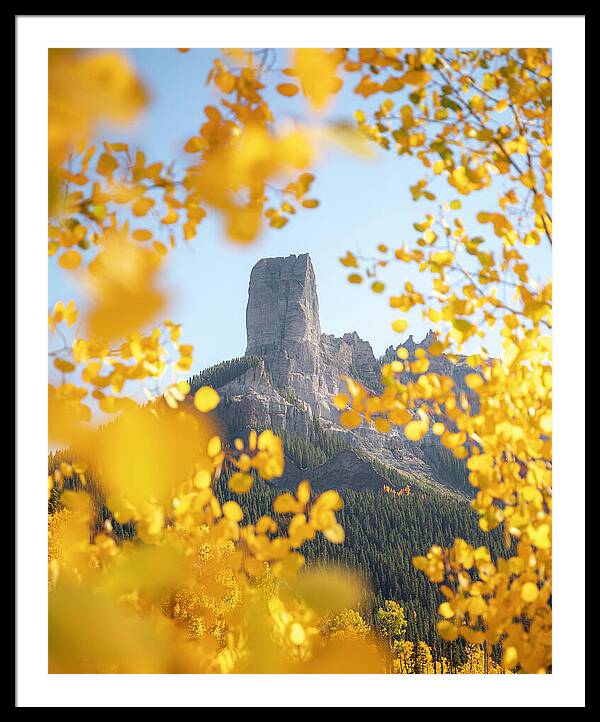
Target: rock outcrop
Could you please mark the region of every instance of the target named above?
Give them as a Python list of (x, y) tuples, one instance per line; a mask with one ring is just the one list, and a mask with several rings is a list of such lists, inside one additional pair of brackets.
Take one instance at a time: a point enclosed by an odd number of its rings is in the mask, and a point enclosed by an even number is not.
[[(364, 425), (353, 432), (339, 425), (339, 413), (332, 403), (332, 396), (344, 388), (344, 376), (354, 377), (375, 392), (381, 390), (380, 373), (382, 364), (395, 358), (395, 348), (391, 346), (380, 360), (376, 359), (370, 344), (353, 332), (338, 337), (321, 332), (316, 278), (309, 254), (283, 258), (266, 258), (259, 261), (251, 271), (246, 314), (247, 342), (246, 357), (258, 357), (259, 362), (219, 388), (224, 400), (220, 414), (232, 434), (242, 434), (249, 428), (266, 428), (315, 443), (315, 436), (333, 438), (338, 449), (327, 461), (307, 471), (290, 460), (287, 467), (287, 483), (307, 476), (320, 486), (324, 484), (353, 487), (383, 486), (390, 478), (375, 470), (374, 465), (424, 485), (439, 484), (427, 460), (428, 440), (418, 444), (410, 443), (395, 429), (384, 435)], [(440, 372), (460, 376), (463, 371), (442, 355), (432, 360)], [(417, 347), (427, 348), (436, 338), (431, 331), (418, 345), (411, 336), (403, 344), (412, 356)]]
[(334, 421), (330, 397), (339, 391), (342, 376), (348, 374), (357, 376), (375, 390), (379, 385), (379, 365), (369, 344), (359, 338), (356, 333), (347, 333), (341, 338), (321, 333), (317, 289), (314, 270), (308, 254), (283, 258), (269, 258), (260, 260), (251, 271), (246, 317), (247, 341), (246, 354), (263, 358), (275, 388), (290, 390), (310, 407), (318, 417)]

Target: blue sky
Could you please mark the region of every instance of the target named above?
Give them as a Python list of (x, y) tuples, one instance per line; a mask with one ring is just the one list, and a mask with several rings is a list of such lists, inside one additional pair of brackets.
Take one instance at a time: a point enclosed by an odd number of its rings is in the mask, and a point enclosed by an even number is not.
[[(418, 235), (411, 225), (436, 209), (434, 203), (414, 202), (407, 188), (425, 174), (421, 163), (411, 158), (379, 150), (372, 160), (335, 150), (316, 168), (316, 177), (310, 195), (321, 200), (319, 209), (302, 211), (282, 230), (267, 229), (258, 241), (248, 246), (238, 246), (225, 239), (219, 218), (205, 218), (194, 241), (168, 254), (164, 275), (165, 285), (173, 295), (167, 316), (184, 325), (183, 339), (195, 346), (193, 372), (245, 352), (245, 310), (250, 269), (260, 258), (310, 252), (317, 278), (322, 331), (339, 335), (352, 330), (371, 343), (376, 355), (405, 338), (392, 331), (390, 323), (399, 315), (387, 306), (387, 295), (401, 292), (405, 280), (416, 278), (404, 264), (391, 266), (381, 277), (387, 283), (386, 294), (375, 295), (364, 285), (354, 286), (346, 282), (348, 271), (337, 260), (349, 250), (372, 256), (378, 243), (394, 246), (415, 241)], [(203, 106), (216, 100), (214, 92), (204, 84), (215, 51), (196, 48), (185, 54), (169, 49), (137, 49), (126, 51), (149, 89), (151, 100), (141, 120), (126, 132), (107, 132), (105, 138), (127, 141), (143, 149), (150, 160), (187, 162), (182, 148), (186, 140), (197, 132), (204, 119)], [(354, 108), (374, 108), (384, 99), (378, 95), (370, 102), (351, 94), (353, 79), (335, 99), (326, 117), (351, 120)], [(484, 227), (472, 222), (477, 211), (493, 209), (492, 197), (483, 192), (462, 198), (461, 217), (469, 229), (481, 235)], [(56, 262), (50, 262), (49, 302), (80, 298), (76, 286), (67, 282), (64, 271), (56, 272)], [(302, 121), (308, 116), (303, 98), (285, 99), (275, 93), (267, 96), (273, 108)], [(550, 253), (543, 246), (532, 253), (536, 275), (543, 279), (550, 274)], [(411, 332), (418, 341), (430, 327), (416, 314), (409, 315)], [(458, 197), (445, 183), (442, 187), (445, 201)], [(489, 351), (498, 353), (498, 338), (488, 342)], [(278, 67), (285, 67), (285, 51), (279, 51)]]

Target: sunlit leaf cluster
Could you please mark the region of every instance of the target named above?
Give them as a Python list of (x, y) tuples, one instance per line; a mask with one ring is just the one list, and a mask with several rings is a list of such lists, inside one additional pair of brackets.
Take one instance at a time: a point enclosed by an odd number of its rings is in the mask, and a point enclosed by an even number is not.
[[(476, 495), (473, 503), (485, 532), (502, 525), (511, 557), (493, 564), (486, 547), (474, 550), (458, 538), (450, 551), (436, 546), (414, 561), (440, 588), (447, 600), (441, 605), (438, 629), (443, 638), (450, 641), (461, 635), (471, 644), (503, 645), (505, 667), (533, 673), (546, 672), (551, 667), (552, 385), (552, 285), (532, 277), (529, 250), (543, 242), (552, 245), (551, 195), (552, 120), (550, 52), (542, 49), (380, 51), (363, 49), (346, 70), (365, 73), (355, 91), (366, 98), (381, 92), (388, 95), (370, 121), (361, 109), (355, 114), (362, 131), (386, 149), (417, 156), (426, 170), (426, 176), (409, 189), (414, 201), (430, 201), (432, 209), (413, 224), (415, 235), (395, 247), (380, 243), (373, 258), (362, 258), (349, 251), (340, 263), (351, 270), (348, 280), (357, 285), (370, 278), (372, 292), (382, 294), (388, 287), (378, 278), (385, 268), (399, 264), (413, 267), (424, 278), (421, 285), (409, 280), (389, 292), (388, 305), (405, 315), (418, 312), (439, 330), (434, 343), (411, 356), (405, 347), (382, 370), (383, 393), (375, 396), (357, 381), (347, 379), (347, 392), (336, 398), (342, 424), (353, 429), (366, 422), (385, 434), (393, 426), (402, 428), (407, 440), (418, 442), (433, 435), (467, 465)], [(438, 176), (462, 197), (484, 190), (497, 190), (497, 207), (479, 211), (473, 221), (481, 227), (475, 236), (460, 216), (460, 198), (442, 199), (431, 190)], [(437, 373), (430, 367), (441, 354), (454, 363), (465, 363), (474, 370), (464, 378), (472, 395), (460, 391), (451, 375)], [(485, 339), (492, 329), (502, 338), (501, 358), (492, 358), (484, 345), (466, 355), (463, 349)], [(408, 102), (396, 109), (392, 96), (409, 86)], [(410, 322), (403, 314), (391, 326), (401, 334)]]

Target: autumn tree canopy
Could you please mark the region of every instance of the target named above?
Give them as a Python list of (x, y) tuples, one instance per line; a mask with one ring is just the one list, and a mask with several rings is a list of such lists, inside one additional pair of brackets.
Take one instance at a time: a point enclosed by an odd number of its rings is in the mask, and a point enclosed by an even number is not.
[[(375, 395), (351, 377), (334, 401), (347, 428), (371, 425), (382, 435), (399, 426), (411, 442), (431, 432), (468, 468), (482, 531), (503, 530), (508, 558), (493, 560), (488, 548), (456, 539), (451, 549), (434, 546), (413, 562), (443, 593), (437, 629), (444, 641), (461, 637), (472, 646), (469, 669), (490, 668), (491, 649), (503, 649), (497, 670), (548, 673), (552, 663), (552, 283), (535, 279), (530, 256), (539, 244), (552, 246), (552, 61), (549, 49), (313, 49), (299, 48), (286, 53), (282, 68), (271, 50), (226, 49), (218, 54), (206, 80), (219, 94), (198, 119), (199, 132), (187, 140), (188, 166), (177, 172), (167, 158), (153, 159), (123, 143), (96, 139), (99, 123), (126, 124), (144, 109), (149, 94), (122, 53), (56, 50), (49, 53), (49, 262), (80, 281), (87, 302), (83, 310), (66, 298), (48, 311), (49, 326), (57, 341), (49, 357), (63, 382), (48, 387), (50, 445), (69, 448), (73, 458), (48, 477), (48, 494), (59, 492), (62, 511), (50, 515), (50, 672), (113, 672), (384, 671), (389, 649), (423, 670), (435, 671), (427, 645), (408, 653), (403, 644), (403, 611), (391, 602), (381, 613), (382, 634), (376, 635), (353, 609), (358, 595), (354, 580), (303, 568), (302, 543), (322, 534), (332, 544), (344, 544), (344, 531), (336, 517), (344, 502), (336, 490), (314, 495), (309, 480), (275, 498), (272, 514), (246, 524), (243, 503), (257, 476), (268, 481), (284, 474), (282, 442), (272, 431), (253, 432), (227, 447), (210, 415), (221, 401), (211, 386), (201, 386), (192, 397), (186, 378), (194, 352), (179, 323), (163, 318), (168, 292), (160, 283), (163, 258), (201, 235), (203, 218), (211, 214), (221, 219), (224, 243), (252, 244), (266, 227), (282, 229), (328, 202), (312, 193), (321, 149), (332, 143), (358, 154), (377, 146), (394, 155), (418, 159), (423, 170), (405, 192), (430, 208), (397, 238), (373, 239), (373, 253), (363, 257), (350, 247), (341, 261), (352, 284), (367, 286), (399, 314), (392, 328), (401, 334), (409, 325), (406, 313), (420, 311), (437, 329), (437, 341), (411, 362), (404, 348), (382, 370), (383, 393)], [(474, 398), (457, 391), (453, 379), (430, 371), (431, 356), (465, 354), (473, 372), (466, 379)], [(135, 522), (136, 541), (117, 544), (110, 523), (90, 536), (95, 501), (107, 505), (116, 523)], [(311, 123), (285, 124), (267, 100), (275, 92), (285, 100), (302, 96), (311, 110)], [(343, 88), (356, 96), (354, 117), (333, 123), (323, 112)], [(230, 487), (241, 499), (219, 504), (213, 486), (225, 467), (231, 471)], [(491, 335), (502, 337), (502, 356), (494, 359), (485, 346)], [(132, 392), (141, 382), (147, 389), (148, 403), (139, 406)], [(96, 407), (112, 419), (98, 430), (91, 419)], [(402, 268), (417, 269), (421, 283), (402, 282)], [(382, 282), (381, 270), (397, 267), (396, 284)], [(474, 219), (467, 208), (467, 197), (481, 198)], [(400, 383), (401, 372), (417, 374), (417, 382)], [(77, 478), (76, 488), (64, 487), (66, 478)], [(289, 520), (283, 529), (273, 515)]]

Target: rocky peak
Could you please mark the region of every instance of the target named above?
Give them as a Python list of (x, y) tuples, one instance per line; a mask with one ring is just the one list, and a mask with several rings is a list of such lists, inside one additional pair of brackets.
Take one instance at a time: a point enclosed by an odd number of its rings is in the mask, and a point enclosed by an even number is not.
[(370, 345), (361, 339), (356, 332), (345, 333), (342, 338), (320, 333), (319, 307), (314, 269), (308, 254), (283, 258), (269, 258), (260, 260), (251, 271), (246, 317), (247, 333), (247, 354), (263, 358), (276, 388), (290, 390), (310, 407), (317, 416), (332, 420), (337, 414), (331, 403), (331, 396), (338, 392), (344, 375), (358, 377), (374, 389), (379, 388), (379, 368)]
[(396, 352), (399, 347), (405, 347), (409, 353), (409, 356), (414, 356), (414, 353), (417, 348), (427, 349), (436, 341), (437, 337), (435, 332), (431, 328), (420, 342), (416, 343), (412, 334), (410, 334), (407, 339), (398, 346), (390, 345), (380, 359), (380, 363), (389, 363), (397, 359)]
[(436, 333), (431, 329), (430, 329), (420, 344), (422, 347), (429, 348), (437, 339)]
[(306, 343), (318, 345), (321, 333), (319, 318), (319, 307), (314, 270), (308, 253), (299, 256), (291, 255), (286, 258), (262, 258), (253, 268), (250, 275), (248, 302), (246, 311), (247, 355), (261, 355), (274, 346), (283, 348), (292, 346), (297, 343)]
[[(321, 332), (315, 273), (308, 253), (280, 258), (266, 258), (258, 261), (251, 271), (246, 315), (247, 343), (246, 355), (260, 359), (218, 388), (226, 400), (219, 412), (225, 426), (237, 435), (243, 435), (248, 428), (261, 429), (266, 428), (298, 438), (309, 444), (316, 443), (329, 454), (327, 462), (310, 472), (318, 483), (362, 487), (371, 483), (381, 487), (383, 477), (373, 467), (404, 471), (403, 475), (427, 484), (432, 478), (432, 471), (425, 457), (425, 443), (409, 445), (401, 431), (394, 429), (383, 435), (366, 423), (356, 430), (345, 429), (339, 422), (339, 412), (332, 402), (333, 396), (340, 391), (346, 391), (344, 377), (358, 379), (375, 393), (381, 390), (381, 363), (396, 359), (395, 347), (391, 345), (379, 362), (374, 356), (372, 347), (353, 331), (339, 337)], [(411, 335), (404, 344), (413, 355), (417, 347), (427, 348), (436, 338), (431, 330), (418, 345)], [(453, 376), (455, 367), (443, 356), (432, 359), (432, 370), (448, 366)], [(290, 463), (286, 474), (290, 480), (305, 472)], [(337, 444), (346, 450), (332, 456)]]
[(427, 349), (436, 339), (436, 334), (431, 328), (420, 342), (416, 343), (412, 334), (409, 335), (405, 342), (401, 345), (406, 348), (411, 355), (418, 348)]

